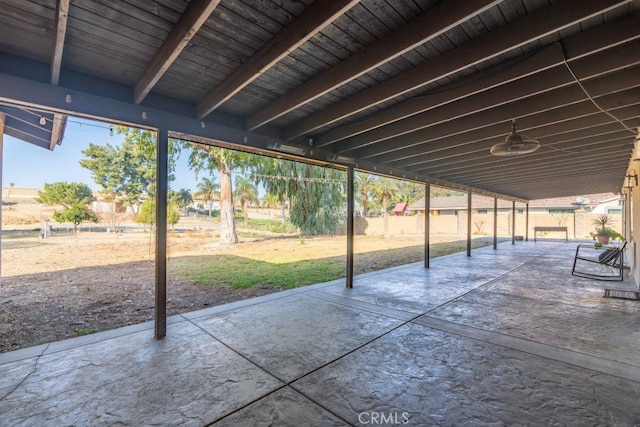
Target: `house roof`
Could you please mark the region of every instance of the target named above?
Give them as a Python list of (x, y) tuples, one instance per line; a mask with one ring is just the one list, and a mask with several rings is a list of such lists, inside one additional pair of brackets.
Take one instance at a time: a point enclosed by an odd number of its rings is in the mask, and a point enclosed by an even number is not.
[[(533, 200), (529, 202), (529, 208), (539, 208), (576, 209), (581, 205), (577, 202), (578, 197), (562, 197), (558, 198), (553, 198)], [(467, 195), (463, 196), (437, 197), (432, 197), (430, 201), (430, 209), (434, 210), (455, 209), (453, 210), (467, 209)], [(586, 201), (582, 206), (595, 206), (610, 199), (617, 198), (613, 193), (602, 193), (582, 196)], [(478, 195), (472, 195), (472, 209), (493, 209), (494, 205), (494, 199)], [(410, 210), (424, 210), (424, 197), (407, 207)], [(498, 204), (498, 208), (511, 208), (512, 204), (499, 199)]]
[[(296, 156), (321, 164), (354, 165), (361, 170), (519, 200), (620, 190), (640, 121), (640, 0), (465, 0), (344, 0), (268, 0), (258, 1), (224, 0), (82, 0), (0, 0), (0, 107), (6, 116), (4, 132), (49, 149), (59, 142), (61, 126), (48, 129), (68, 114), (169, 131), (187, 138), (192, 137), (253, 152)], [(514, 117), (518, 130), (540, 141), (543, 146), (534, 153), (516, 157), (493, 157), (488, 149), (509, 134)], [(43, 114), (45, 126), (37, 124)]]
[(393, 211), (395, 213), (401, 213), (405, 211), (408, 207), (408, 203), (397, 203), (394, 208)]

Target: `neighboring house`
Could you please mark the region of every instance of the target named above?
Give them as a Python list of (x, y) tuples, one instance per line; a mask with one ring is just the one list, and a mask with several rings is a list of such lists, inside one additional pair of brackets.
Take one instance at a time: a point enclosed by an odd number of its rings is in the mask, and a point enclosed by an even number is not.
[(204, 200), (201, 196), (196, 196), (192, 195), (193, 199), (192, 207), (197, 210), (198, 209), (208, 210), (211, 209), (212, 211), (216, 210), (220, 210), (220, 200), (218, 196), (214, 196), (213, 199), (206, 202)]
[(399, 216), (405, 215), (408, 214), (408, 203), (397, 203), (394, 208), (393, 211), (394, 215)]
[[(529, 215), (549, 214), (553, 215), (572, 214), (577, 210), (582, 208), (586, 213), (600, 213), (620, 214), (622, 210), (622, 202), (619, 196), (612, 193), (603, 193), (577, 197), (569, 197), (533, 200), (529, 202)], [(432, 197), (430, 201), (430, 215), (435, 216), (457, 215), (459, 211), (467, 210), (467, 195), (462, 196), (442, 197)], [(477, 214), (492, 214), (494, 206), (493, 198), (473, 194), (472, 199), (472, 213)], [(409, 212), (424, 214), (424, 197), (407, 207)], [(498, 200), (498, 214), (506, 214), (511, 212), (513, 206), (509, 201)], [(516, 213), (524, 213), (525, 208), (522, 203), (516, 203)]]

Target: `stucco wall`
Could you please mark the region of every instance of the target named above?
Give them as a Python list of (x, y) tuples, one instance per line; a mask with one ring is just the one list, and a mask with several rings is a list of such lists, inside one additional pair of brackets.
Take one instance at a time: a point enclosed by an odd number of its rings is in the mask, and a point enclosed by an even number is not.
[[(578, 211), (574, 214), (529, 214), (529, 237), (533, 239), (534, 227), (539, 226), (567, 226), (570, 239), (589, 238), (589, 233), (594, 231), (596, 227), (591, 223), (599, 215)], [(430, 216), (430, 228), (432, 234), (453, 234), (466, 235), (467, 219), (467, 212), (463, 210), (456, 215)], [(388, 216), (388, 234), (393, 235), (424, 234), (424, 215), (414, 216)], [(363, 218), (357, 217), (355, 221), (356, 235), (385, 235), (385, 218)], [(493, 235), (493, 214), (480, 214), (472, 213), (472, 235)], [(498, 214), (498, 236), (511, 236), (512, 218), (512, 212)], [(527, 216), (523, 213), (515, 213), (515, 235), (520, 236), (525, 236), (526, 227), (525, 220)], [(612, 214), (614, 221), (612, 228), (622, 233), (622, 214)], [(564, 238), (563, 233), (540, 233), (538, 237), (557, 238)], [(345, 227), (339, 227), (336, 234), (345, 234)]]

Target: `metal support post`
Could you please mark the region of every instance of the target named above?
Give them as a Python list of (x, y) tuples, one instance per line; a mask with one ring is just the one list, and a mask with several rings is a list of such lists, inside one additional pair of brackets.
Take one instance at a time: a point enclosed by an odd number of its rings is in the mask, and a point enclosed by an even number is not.
[(168, 133), (167, 129), (157, 129), (156, 175), (156, 234), (155, 238), (156, 242), (155, 261), (155, 314), (154, 335), (156, 339), (160, 339), (166, 336), (166, 328), (167, 282), (167, 203), (168, 181)]
[(468, 195), (467, 218), (467, 256), (471, 256), (471, 235), (472, 229), (471, 231), (472, 219), (471, 217), (472, 213), (472, 192), (468, 191)]
[(498, 210), (498, 201), (497, 197), (494, 197), (494, 207), (493, 211), (494, 215), (493, 222), (493, 249), (497, 249), (497, 238)]
[(424, 250), (424, 268), (430, 268), (430, 195), (431, 193), (430, 188), (430, 184), (426, 182), (425, 187), (425, 194), (424, 198), (425, 202), (425, 214), (424, 231), (425, 235)]
[(354, 190), (355, 172), (353, 166), (348, 166), (347, 173), (347, 231), (346, 229), (347, 237), (346, 276), (346, 288), (353, 288), (354, 265), (353, 263), (354, 241), (354, 217), (355, 211)]

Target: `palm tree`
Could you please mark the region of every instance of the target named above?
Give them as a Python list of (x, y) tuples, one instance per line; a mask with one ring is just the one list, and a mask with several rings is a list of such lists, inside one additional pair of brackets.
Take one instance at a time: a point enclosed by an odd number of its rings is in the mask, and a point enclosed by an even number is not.
[(380, 201), (384, 218), (384, 228), (385, 236), (389, 236), (388, 223), (388, 218), (387, 211), (390, 200), (396, 197), (399, 192), (398, 181), (388, 178), (383, 177), (377, 180), (376, 180), (373, 192), (376, 198)]
[(209, 177), (204, 177), (201, 182), (199, 182), (197, 186), (198, 190), (196, 193), (197, 196), (202, 197), (203, 201), (209, 205), (209, 216), (211, 219), (212, 211), (212, 204), (211, 202), (219, 189), (219, 184), (215, 182), (215, 177), (207, 178)]
[(184, 189), (184, 188), (172, 193), (171, 201), (179, 207), (181, 208), (185, 208), (193, 202), (193, 198), (189, 189)]
[(362, 208), (362, 213), (363, 217), (366, 217), (368, 213), (370, 205), (370, 197), (373, 192), (375, 184), (374, 176), (366, 173), (357, 172), (355, 176), (355, 184), (356, 192), (358, 196), (358, 200)]
[(248, 202), (254, 202), (258, 200), (257, 188), (254, 184), (245, 178), (241, 176), (236, 176), (235, 185), (234, 197), (238, 198), (240, 202), (243, 211), (244, 219), (244, 225), (246, 229), (248, 223), (248, 219), (247, 206)]

